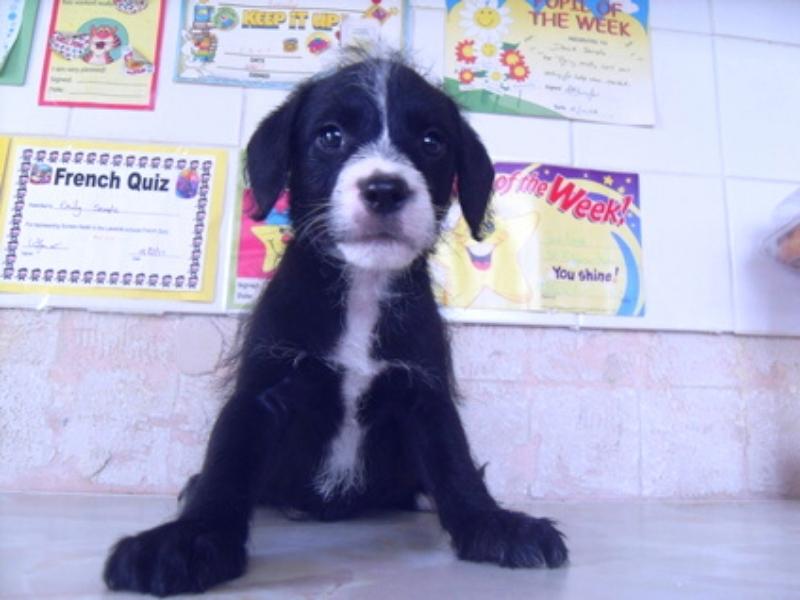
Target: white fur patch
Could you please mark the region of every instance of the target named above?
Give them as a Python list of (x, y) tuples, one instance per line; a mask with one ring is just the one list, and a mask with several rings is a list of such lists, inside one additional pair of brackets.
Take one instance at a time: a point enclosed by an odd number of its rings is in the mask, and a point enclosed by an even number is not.
[[(430, 194), (423, 176), (408, 160), (392, 151), (384, 140), (363, 148), (347, 162), (340, 173), (332, 195), (332, 226), (340, 240), (337, 246), (347, 263), (365, 269), (401, 269), (407, 266), (422, 252), (432, 245), (436, 238), (435, 215)], [(400, 177), (405, 181), (410, 191), (410, 197), (395, 214), (384, 217), (372, 214), (363, 201), (358, 183), (377, 174)], [(373, 233), (389, 231), (395, 239), (374, 239)]]
[(382, 365), (371, 357), (375, 329), (380, 313), (380, 303), (387, 291), (389, 276), (387, 272), (357, 269), (353, 269), (346, 301), (345, 329), (330, 359), (344, 369), (342, 388), (344, 413), (340, 429), (332, 441), (327, 457), (315, 479), (315, 487), (323, 497), (328, 498), (343, 493), (352, 488), (361, 489), (364, 484), (364, 467), (360, 451), (364, 436), (364, 430), (358, 419), (360, 401), (374, 378), (382, 370)]

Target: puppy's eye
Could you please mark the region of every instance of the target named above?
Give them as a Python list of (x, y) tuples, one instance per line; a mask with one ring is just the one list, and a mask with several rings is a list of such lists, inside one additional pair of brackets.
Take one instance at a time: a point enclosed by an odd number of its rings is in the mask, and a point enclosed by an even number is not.
[(445, 147), (445, 143), (441, 135), (437, 132), (432, 130), (425, 133), (422, 139), (422, 147), (425, 153), (432, 157), (437, 157), (443, 154)]
[(336, 150), (342, 147), (343, 141), (343, 134), (340, 128), (335, 125), (327, 125), (321, 129), (318, 135), (317, 142), (323, 149), (330, 150)]

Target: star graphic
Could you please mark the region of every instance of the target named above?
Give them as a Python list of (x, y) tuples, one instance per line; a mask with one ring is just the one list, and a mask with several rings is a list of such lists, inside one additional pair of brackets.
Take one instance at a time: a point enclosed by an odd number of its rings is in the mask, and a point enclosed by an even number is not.
[(623, 193), (625, 192), (625, 187), (623, 186), (619, 186), (617, 189), (618, 192)]
[(632, 181), (630, 177), (628, 177), (625, 179), (625, 183), (630, 184)]
[(613, 178), (609, 175), (606, 175), (603, 179), (603, 184), (607, 186), (613, 186), (614, 182)]

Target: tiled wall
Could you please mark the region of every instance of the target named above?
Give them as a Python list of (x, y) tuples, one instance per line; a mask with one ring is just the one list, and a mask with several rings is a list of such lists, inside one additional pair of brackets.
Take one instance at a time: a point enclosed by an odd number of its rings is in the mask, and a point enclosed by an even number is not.
[[(759, 251), (773, 206), (800, 184), (800, 2), (793, 0), (650, 0), (657, 120), (654, 129), (484, 115), (470, 116), (495, 157), (635, 171), (642, 173), (648, 314), (643, 320), (535, 315), (530, 322), (567, 328), (532, 328), (459, 325), (454, 328), (456, 365), (464, 393), (463, 413), (478, 460), (489, 462), (489, 484), (502, 497), (734, 496), (800, 494), (800, 339), (703, 333), (732, 332), (778, 335), (800, 335), (800, 278), (776, 267)], [(104, 315), (69, 311), (37, 312), (0, 310), (0, 489), (174, 491), (199, 464), (206, 435), (223, 395), (217, 388), (219, 361), (231, 339), (236, 320), (222, 317)], [(284, 97), (280, 92), (178, 84), (171, 82), (179, 2), (168, 2), (163, 70), (154, 113), (36, 107), (36, 90), (50, 3), (44, 1), (27, 87), (0, 89), (0, 133), (48, 135), (220, 145), (234, 150), (248, 138), (258, 120)], [(427, 42), (439, 38), (443, 19), (439, 1), (428, 0), (415, 14), (416, 60), (436, 73), (441, 64), (441, 47)], [(577, 327), (620, 327), (616, 332)]]

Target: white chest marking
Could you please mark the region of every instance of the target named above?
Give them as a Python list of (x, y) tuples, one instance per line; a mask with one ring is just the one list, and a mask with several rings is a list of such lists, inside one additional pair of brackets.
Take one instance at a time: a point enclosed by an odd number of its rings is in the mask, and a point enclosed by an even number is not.
[(315, 487), (323, 497), (328, 498), (352, 488), (359, 489), (364, 485), (363, 461), (360, 452), (364, 434), (363, 426), (359, 423), (358, 414), (361, 398), (383, 366), (371, 357), (374, 335), (380, 312), (380, 303), (386, 292), (389, 275), (384, 272), (354, 269), (347, 295), (344, 331), (330, 359), (343, 368), (342, 393), (344, 414), (339, 430), (331, 442), (325, 461), (315, 479)]

